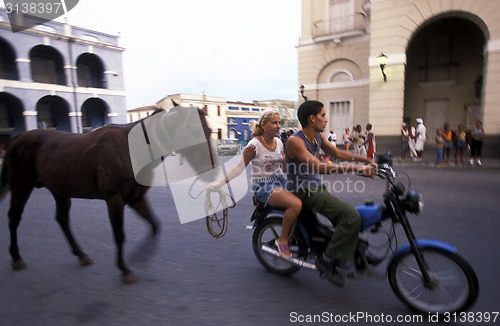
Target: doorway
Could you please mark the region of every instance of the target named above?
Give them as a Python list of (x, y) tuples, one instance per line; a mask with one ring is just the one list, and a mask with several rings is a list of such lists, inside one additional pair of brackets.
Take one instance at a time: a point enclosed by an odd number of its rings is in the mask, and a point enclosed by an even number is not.
[(424, 124), (427, 130), (427, 136), (426, 143), (434, 143), (434, 136), (436, 132), (436, 129), (443, 129), (444, 123), (448, 121), (448, 111), (449, 99), (434, 99), (432, 100), (426, 100), (424, 104)]

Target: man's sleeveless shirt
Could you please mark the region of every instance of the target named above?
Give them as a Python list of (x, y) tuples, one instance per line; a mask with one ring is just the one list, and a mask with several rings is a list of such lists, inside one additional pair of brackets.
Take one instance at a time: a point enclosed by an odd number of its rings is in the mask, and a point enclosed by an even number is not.
[[(290, 190), (295, 192), (306, 189), (312, 186), (320, 187), (322, 184), (322, 178), (317, 172), (313, 170), (305, 163), (300, 161), (298, 158), (292, 159), (286, 154), (286, 161), (287, 177)], [(321, 136), (318, 132), (316, 136), (316, 142), (315, 144), (309, 141), (302, 130), (300, 130), (292, 135), (298, 137), (304, 142), (307, 149), (310, 153), (316, 157), (318, 157), (321, 149)]]

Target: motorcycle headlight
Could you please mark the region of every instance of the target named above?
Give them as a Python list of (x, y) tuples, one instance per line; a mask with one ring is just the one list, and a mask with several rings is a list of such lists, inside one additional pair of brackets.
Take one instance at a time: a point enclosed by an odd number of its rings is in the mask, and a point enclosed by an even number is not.
[(423, 209), (424, 206), (423, 197), (421, 193), (416, 191), (409, 191), (404, 201), (405, 205), (405, 209), (411, 213), (415, 214), (419, 214)]

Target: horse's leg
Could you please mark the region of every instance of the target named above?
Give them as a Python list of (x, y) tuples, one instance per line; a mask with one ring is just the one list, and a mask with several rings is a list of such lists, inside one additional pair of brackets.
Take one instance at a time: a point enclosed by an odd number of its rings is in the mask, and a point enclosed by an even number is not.
[(55, 217), (63, 232), (72, 250), (72, 253), (79, 258), (79, 262), (81, 266), (87, 266), (93, 263), (92, 259), (85, 253), (83, 252), (75, 239), (70, 227), (69, 217), (69, 213), (71, 205), (71, 198), (59, 195), (52, 193), (56, 203), (56, 210)]
[(10, 243), (9, 252), (12, 258), (12, 269), (17, 270), (23, 269), (26, 265), (20, 255), (19, 250), (17, 238), (17, 229), (21, 221), (23, 211), (26, 204), (33, 189), (33, 186), (25, 186), (21, 184), (23, 183), (19, 183), (11, 189), (11, 194), (10, 207), (8, 213), (9, 224), (10, 238)]
[(137, 278), (136, 277), (131, 270), (129, 270), (125, 264), (123, 257), (123, 245), (125, 241), (125, 234), (123, 229), (124, 221), (124, 208), (125, 204), (123, 200), (120, 196), (116, 195), (106, 199), (106, 204), (107, 202), (109, 216), (114, 236), (114, 238), (117, 250), (117, 260), (116, 262), (118, 267), (123, 273), (123, 283), (130, 284), (135, 282)]
[(134, 201), (129, 203), (128, 205), (134, 210), (151, 225), (153, 235), (156, 235), (159, 230), (159, 226), (154, 216), (151, 212), (148, 201), (147, 200), (144, 196)]

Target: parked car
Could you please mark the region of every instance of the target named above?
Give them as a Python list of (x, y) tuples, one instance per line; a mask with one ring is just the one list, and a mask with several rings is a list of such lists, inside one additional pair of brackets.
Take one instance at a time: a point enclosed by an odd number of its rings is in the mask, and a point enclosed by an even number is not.
[(228, 138), (230, 139), (221, 139), (218, 141), (217, 150), (218, 154), (221, 155), (228, 153), (234, 155), (235, 155), (241, 152), (241, 145), (238, 139), (232, 138)]

